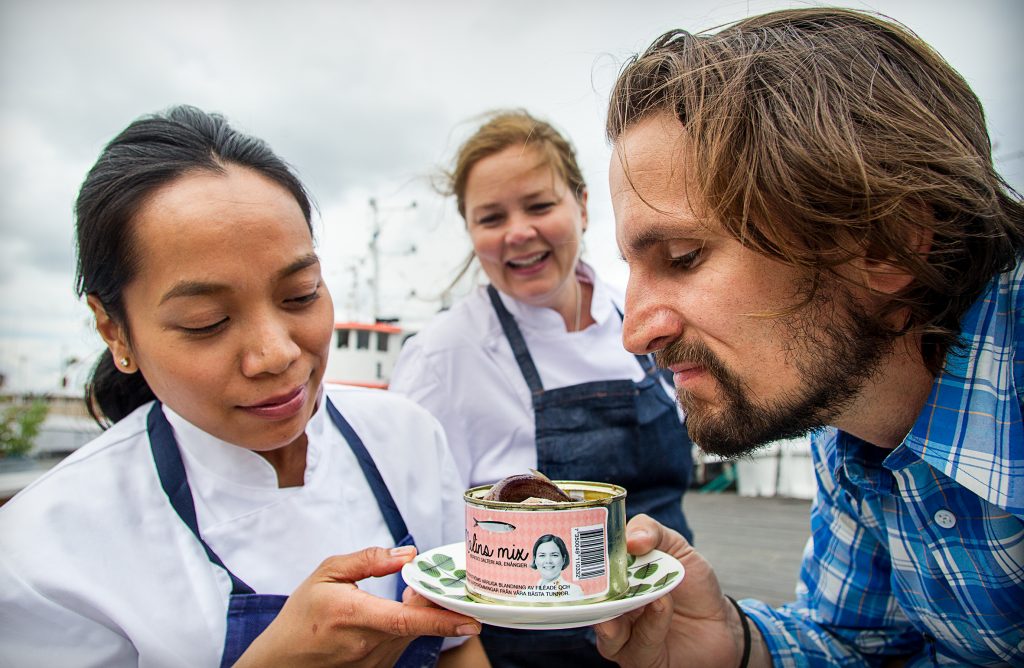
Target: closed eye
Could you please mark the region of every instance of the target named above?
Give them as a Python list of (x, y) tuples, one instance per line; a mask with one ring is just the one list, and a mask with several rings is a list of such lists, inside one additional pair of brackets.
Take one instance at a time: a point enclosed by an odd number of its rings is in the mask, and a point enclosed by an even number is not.
[(321, 294), (320, 288), (322, 284), (317, 284), (316, 288), (311, 293), (297, 297), (286, 299), (287, 303), (300, 306), (309, 304), (320, 298)]
[(682, 255), (669, 258), (669, 264), (672, 269), (683, 270), (688, 270), (694, 267), (700, 260), (704, 250), (703, 246)]
[(494, 213), (482, 217), (477, 220), (477, 224), (486, 226), (500, 223), (503, 218), (502, 214), (498, 213)]
[(178, 328), (188, 336), (195, 337), (201, 337), (215, 333), (224, 327), (230, 318), (225, 317), (224, 318), (210, 325), (201, 327), (180, 327)]

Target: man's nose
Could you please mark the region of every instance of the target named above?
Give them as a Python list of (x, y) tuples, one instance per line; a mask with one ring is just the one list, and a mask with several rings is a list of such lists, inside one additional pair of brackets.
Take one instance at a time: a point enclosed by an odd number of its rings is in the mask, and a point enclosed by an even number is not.
[(671, 300), (672, 291), (668, 290), (664, 280), (651, 280), (643, 273), (631, 270), (627, 286), (624, 318), (623, 323), (623, 343), (625, 348), (635, 354), (647, 354), (664, 348), (682, 336), (684, 327), (683, 319)]

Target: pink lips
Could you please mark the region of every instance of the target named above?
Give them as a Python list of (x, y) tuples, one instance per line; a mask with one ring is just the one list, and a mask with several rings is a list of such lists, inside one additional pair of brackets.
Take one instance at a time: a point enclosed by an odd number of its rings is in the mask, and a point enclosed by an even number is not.
[[(514, 273), (518, 275), (530, 275), (535, 274), (543, 270), (547, 266), (549, 257), (545, 255), (546, 256), (534, 264), (523, 267), (506, 262), (506, 267)], [(536, 255), (536, 253), (531, 253), (525, 257), (531, 257)]]
[(300, 412), (305, 403), (307, 395), (306, 385), (302, 385), (287, 394), (274, 397), (260, 403), (246, 406), (240, 406), (241, 409), (254, 416), (270, 420), (283, 420), (293, 417)]
[(669, 366), (669, 370), (673, 372), (673, 382), (677, 389), (682, 389), (689, 383), (704, 373), (703, 368), (698, 365), (687, 363), (683, 363)]

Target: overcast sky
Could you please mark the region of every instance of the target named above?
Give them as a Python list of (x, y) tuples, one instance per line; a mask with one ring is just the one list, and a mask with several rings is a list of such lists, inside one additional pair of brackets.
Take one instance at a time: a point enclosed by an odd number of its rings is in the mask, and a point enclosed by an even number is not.
[[(586, 258), (610, 281), (623, 286), (627, 274), (615, 250), (607, 181), (608, 148), (602, 133), (607, 93), (622, 62), (669, 28), (700, 30), (764, 11), (818, 3), (755, 0), (593, 1), (403, 0), (389, 2), (311, 1), (111, 1), (0, 0), (0, 368), (10, 389), (56, 389), (68, 358), (90, 359), (101, 348), (86, 307), (74, 297), (73, 203), (80, 183), (104, 144), (136, 117), (182, 102), (222, 113), (239, 128), (264, 139), (297, 170), (319, 204), (318, 245), (339, 319), (372, 317), (368, 244), (373, 223), (370, 197), (379, 202), (382, 313), (422, 322), (439, 308), (439, 295), (470, 248), (453, 204), (431, 190), (431, 179), (474, 125), (473, 117), (488, 109), (521, 105), (565, 131), (576, 145), (590, 192)], [(837, 4), (879, 11), (908, 24), (961, 72), (985, 104), (1000, 171), (1017, 190), (1024, 189), (1020, 26), (1024, 25), (1024, 3), (1014, 1), (880, 0)], [(69, 369), (76, 385), (85, 377), (83, 364)]]

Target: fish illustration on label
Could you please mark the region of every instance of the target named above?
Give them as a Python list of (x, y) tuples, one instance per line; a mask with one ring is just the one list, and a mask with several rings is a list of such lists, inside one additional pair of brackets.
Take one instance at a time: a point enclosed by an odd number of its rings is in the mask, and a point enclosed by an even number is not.
[(515, 525), (506, 522), (496, 521), (481, 521), (474, 518), (474, 527), (478, 526), (486, 531), (494, 533), (505, 533), (513, 531), (516, 529)]

